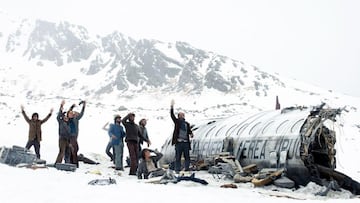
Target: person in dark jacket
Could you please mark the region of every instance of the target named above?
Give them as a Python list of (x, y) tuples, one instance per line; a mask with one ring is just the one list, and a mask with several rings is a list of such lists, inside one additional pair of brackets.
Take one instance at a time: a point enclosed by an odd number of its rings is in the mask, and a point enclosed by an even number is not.
[(175, 172), (178, 174), (181, 168), (181, 157), (183, 153), (185, 160), (185, 165), (184, 167), (185, 171), (189, 171), (190, 163), (190, 152), (191, 148), (190, 144), (190, 140), (193, 136), (193, 134), (190, 125), (186, 120), (185, 122), (185, 115), (182, 111), (178, 113), (178, 118), (175, 117), (174, 112), (174, 105), (175, 103), (173, 99), (171, 102), (170, 110), (170, 114), (171, 118), (175, 124), (172, 139), (172, 145), (175, 145)]
[(123, 150), (124, 146), (123, 139), (126, 135), (122, 126), (121, 125), (121, 117), (120, 115), (116, 115), (114, 119), (114, 123), (112, 124), (110, 124), (109, 128), (108, 133), (111, 138), (111, 144), (113, 148), (115, 151), (115, 170), (124, 170), (123, 165)]
[(129, 113), (128, 115), (123, 118), (122, 123), (124, 126), (126, 130), (126, 136), (125, 140), (127, 144), (128, 149), (130, 158), (130, 168), (129, 175), (136, 175), (136, 173), (138, 165), (138, 158), (139, 148), (138, 150), (139, 141), (141, 134), (139, 128), (139, 126), (134, 122), (135, 118), (135, 114), (133, 113)]
[[(142, 150), (142, 146), (144, 142), (146, 142), (148, 143), (147, 147), (149, 147), (151, 144), (151, 142), (149, 138), (147, 128), (146, 129), (147, 120), (144, 118), (139, 121), (139, 127), (141, 135), (141, 136), (139, 140), (139, 152), (143, 151)], [(140, 155), (141, 157), (141, 152)]]
[[(160, 168), (157, 167), (157, 162), (162, 158), (163, 154), (157, 151), (152, 150), (147, 148), (144, 148), (141, 152), (141, 157), (137, 172), (138, 179), (147, 179), (150, 177), (156, 177), (164, 175), (165, 171), (164, 169)], [(151, 153), (155, 153), (155, 156), (152, 156)]]
[(33, 113), (31, 119), (28, 117), (24, 109), (24, 107), (25, 106), (21, 105), (21, 112), (24, 118), (29, 125), (29, 127), (28, 140), (26, 145), (25, 148), (29, 150), (32, 147), (30, 146), (34, 146), (35, 152), (38, 159), (40, 159), (40, 143), (42, 139), (42, 136), (41, 125), (47, 121), (51, 116), (53, 111), (53, 109), (50, 110), (50, 112), (44, 119), (40, 120), (39, 117), (38, 113)]
[(61, 103), (59, 111), (57, 116), (57, 120), (59, 124), (59, 152), (56, 159), (55, 164), (57, 163), (61, 163), (64, 157), (66, 147), (68, 147), (70, 142), (70, 133), (69, 119), (66, 114), (66, 112), (63, 112), (63, 107), (65, 102), (64, 99)]
[(69, 118), (69, 123), (71, 132), (69, 148), (65, 154), (65, 162), (69, 162), (76, 165), (78, 167), (79, 167), (78, 158), (79, 145), (78, 145), (79, 125), (79, 120), (83, 117), (85, 109), (86, 103), (86, 101), (82, 101), (78, 104), (83, 106), (82, 107), (80, 114), (72, 109), (77, 105), (73, 104), (67, 113), (67, 117)]

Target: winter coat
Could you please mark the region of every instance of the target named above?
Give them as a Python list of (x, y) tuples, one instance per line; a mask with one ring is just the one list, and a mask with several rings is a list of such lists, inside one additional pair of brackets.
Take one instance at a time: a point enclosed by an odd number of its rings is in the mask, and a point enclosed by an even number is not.
[(70, 137), (70, 128), (69, 123), (63, 120), (63, 113), (61, 109), (61, 107), (57, 116), (57, 120), (59, 124), (59, 136), (60, 138), (64, 138), (69, 139)]
[[(75, 136), (77, 138), (79, 134), (79, 120), (83, 117), (85, 108), (85, 104), (83, 104), (81, 111), (76, 117), (72, 118), (69, 119), (69, 121), (71, 132), (71, 136)], [(73, 108), (69, 109), (72, 110), (72, 109)]]
[(129, 120), (129, 114), (122, 119), (122, 123), (124, 126), (126, 130), (126, 136), (125, 141), (128, 142), (134, 142), (139, 143), (139, 140), (141, 136), (140, 132), (139, 127), (135, 122)]
[(37, 120), (30, 119), (26, 114), (24, 110), (23, 109), (22, 114), (29, 125), (29, 129), (28, 138), (29, 140), (33, 140), (37, 139), (38, 143), (39, 142), (42, 140), (42, 136), (41, 125), (47, 121), (50, 118), (51, 114), (50, 112), (44, 119), (40, 120), (39, 119)]
[(142, 125), (139, 125), (139, 128), (141, 136), (139, 141), (139, 145), (140, 144), (142, 145), (144, 141), (147, 142), (149, 142), (149, 139), (146, 127)]
[[(180, 130), (181, 120), (175, 117), (174, 112), (174, 110), (171, 106), (170, 113), (171, 117), (175, 125), (174, 128), (172, 139), (172, 145), (174, 145), (178, 142), (179, 134)], [(191, 147), (190, 142), (190, 136), (192, 133), (191, 128), (189, 123), (185, 121), (187, 127), (187, 131), (186, 136), (187, 134), (187, 140), (189, 140), (189, 144)]]
[[(108, 133), (111, 138), (111, 144), (114, 145), (119, 145), (122, 141), (123, 143), (123, 139), (126, 135), (123, 128), (120, 124), (110, 124), (110, 126), (108, 132)], [(112, 138), (112, 134), (113, 135), (117, 138), (116, 139)]]

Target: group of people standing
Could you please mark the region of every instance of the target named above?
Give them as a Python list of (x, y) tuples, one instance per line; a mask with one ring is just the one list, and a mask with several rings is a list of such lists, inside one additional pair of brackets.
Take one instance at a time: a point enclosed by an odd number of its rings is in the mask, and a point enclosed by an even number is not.
[[(78, 104), (83, 106), (80, 113), (73, 110), (76, 105), (75, 103), (70, 107), (68, 111), (64, 111), (64, 107), (65, 101), (63, 100), (60, 105), (59, 111), (57, 116), (57, 120), (59, 125), (58, 134), (59, 132), (59, 152), (56, 159), (55, 163), (62, 163), (63, 159), (66, 163), (70, 163), (79, 166), (77, 154), (79, 150), (78, 140), (79, 130), (79, 121), (82, 117), (85, 110), (86, 102), (82, 101)], [(53, 109), (51, 109), (49, 114), (43, 119), (39, 119), (38, 113), (33, 113), (31, 119), (27, 115), (25, 111), (23, 106), (21, 106), (21, 110), (22, 114), (29, 125), (28, 141), (25, 147), (26, 149), (30, 149), (34, 145), (35, 152), (38, 159), (40, 159), (40, 143), (42, 139), (41, 134), (41, 125), (47, 121), (52, 115)]]
[[(106, 152), (109, 157), (114, 161), (116, 170), (123, 170), (123, 159), (124, 137), (129, 152), (130, 160), (130, 170), (129, 175), (136, 175), (137, 168), (139, 160), (139, 153), (141, 150), (141, 146), (145, 141), (149, 147), (151, 143), (148, 135), (146, 127), (146, 119), (141, 119), (138, 126), (135, 122), (135, 113), (129, 113), (122, 119), (120, 115), (116, 115), (114, 119), (114, 123), (109, 125), (108, 134), (110, 136), (110, 140), (106, 148)], [(111, 146), (113, 149), (113, 154), (110, 152)]]
[[(105, 128), (107, 124), (105, 124), (104, 129), (107, 130), (110, 140), (106, 148), (106, 152), (114, 163), (116, 170), (124, 170), (123, 161), (124, 140), (126, 143), (130, 158), (130, 166), (129, 175), (136, 175), (140, 178), (147, 178), (151, 172), (161, 172), (157, 166), (157, 162), (163, 155), (159, 152), (146, 148), (142, 149), (142, 144), (146, 142), (148, 148), (151, 144), (146, 127), (147, 119), (141, 119), (138, 126), (135, 122), (135, 113), (129, 113), (123, 118), (119, 115), (114, 116), (114, 122), (110, 124), (108, 129)], [(83, 117), (86, 104), (85, 100), (79, 103), (82, 107), (80, 114), (72, 109), (77, 105), (73, 104), (68, 111), (64, 111), (65, 100), (63, 100), (60, 105), (57, 117), (59, 128), (59, 151), (55, 163), (61, 163), (64, 159), (66, 163), (71, 163), (79, 166), (77, 154), (79, 149), (77, 140), (79, 133), (79, 120)], [(189, 170), (190, 162), (190, 151), (191, 149), (190, 140), (193, 136), (190, 125), (185, 119), (185, 113), (179, 112), (177, 118), (174, 113), (174, 100), (172, 100), (170, 107), (170, 116), (174, 123), (174, 128), (172, 140), (172, 145), (175, 145), (175, 171), (178, 172), (181, 170), (181, 158), (183, 155), (185, 159), (184, 168), (185, 172)], [(53, 109), (51, 109), (49, 114), (44, 119), (40, 120), (38, 113), (33, 113), (31, 120), (25, 112), (22, 105), (21, 110), (24, 117), (29, 124), (29, 132), (28, 141), (25, 148), (29, 149), (34, 146), (36, 155), (40, 160), (41, 125), (47, 121), (52, 115)], [(157, 156), (150, 156), (151, 151)], [(109, 152), (112, 147), (113, 153)]]
[(83, 106), (80, 113), (73, 110), (76, 104), (72, 104), (68, 111), (64, 111), (64, 107), (65, 101), (63, 100), (60, 105), (59, 111), (57, 116), (57, 120), (59, 124), (59, 152), (57, 157), (55, 163), (62, 163), (63, 158), (66, 163), (70, 163), (74, 164), (79, 168), (78, 158), (79, 144), (78, 146), (79, 124), (79, 120), (83, 117), (85, 109), (86, 103), (85, 101), (82, 101), (78, 104)]
[[(174, 169), (177, 174), (182, 169), (182, 165), (181, 158), (183, 155), (185, 160), (183, 168), (186, 172), (190, 170), (190, 153), (191, 147), (190, 140), (193, 136), (190, 124), (185, 120), (185, 112), (179, 112), (176, 118), (174, 111), (174, 106), (175, 102), (176, 101), (172, 100), (170, 106), (170, 116), (174, 124), (174, 127), (171, 145), (175, 145), (175, 164)], [(146, 179), (150, 177), (162, 176), (165, 172), (165, 170), (157, 166), (157, 162), (162, 158), (163, 154), (155, 150), (145, 148), (141, 152), (141, 158), (140, 163), (137, 170), (137, 175), (139, 179)], [(155, 154), (155, 156), (152, 156), (151, 153)]]

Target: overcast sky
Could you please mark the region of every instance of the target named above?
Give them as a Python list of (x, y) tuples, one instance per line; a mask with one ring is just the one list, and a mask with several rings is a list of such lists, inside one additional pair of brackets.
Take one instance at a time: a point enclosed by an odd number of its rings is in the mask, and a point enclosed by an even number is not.
[(136, 39), (143, 38), (151, 38), (167, 42), (184, 41), (189, 43), (198, 48), (216, 52), (258, 67), (262, 70), (271, 73), (275, 73), (319, 86), (325, 88), (351, 95), (360, 96), (360, 25), (360, 1), (356, 0), (213, 0), (94, 0), (90, 1), (82, 0), (12, 0), (1, 3), (0, 10), (23, 17), (35, 17), (53, 21), (64, 20), (85, 26), (90, 32), (102, 34), (117, 30)]

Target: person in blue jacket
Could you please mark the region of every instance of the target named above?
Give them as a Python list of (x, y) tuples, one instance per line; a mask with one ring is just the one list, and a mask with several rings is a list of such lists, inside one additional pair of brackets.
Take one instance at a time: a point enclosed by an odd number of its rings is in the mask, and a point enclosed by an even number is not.
[(83, 100), (78, 104), (83, 106), (80, 113), (73, 110), (73, 109), (76, 105), (77, 104), (73, 104), (67, 112), (67, 116), (69, 119), (70, 133), (71, 131), (70, 142), (69, 146), (65, 151), (65, 163), (70, 163), (75, 164), (78, 168), (79, 166), (78, 155), (79, 147), (78, 143), (79, 127), (79, 120), (83, 117), (85, 109), (86, 103), (87, 102)]
[(123, 139), (126, 135), (124, 130), (122, 126), (121, 125), (121, 117), (120, 115), (116, 115), (114, 119), (114, 123), (112, 124), (110, 124), (109, 128), (108, 133), (111, 138), (111, 143), (115, 151), (115, 170), (124, 170), (123, 165), (123, 150), (124, 146)]

